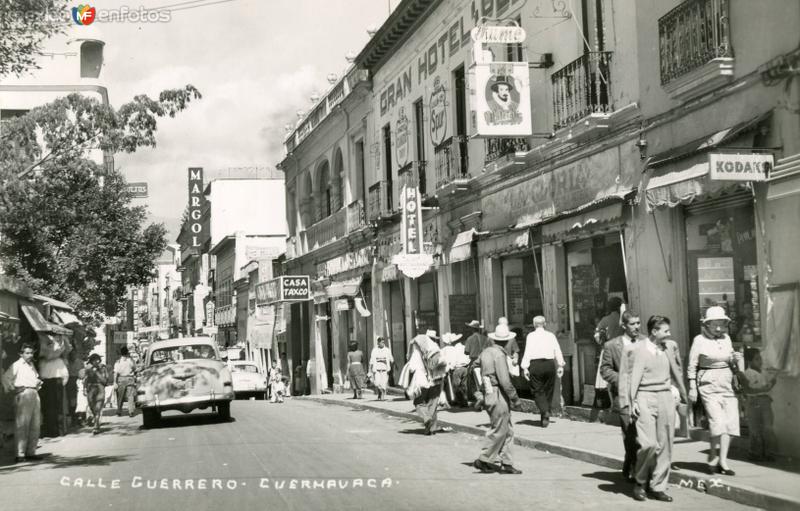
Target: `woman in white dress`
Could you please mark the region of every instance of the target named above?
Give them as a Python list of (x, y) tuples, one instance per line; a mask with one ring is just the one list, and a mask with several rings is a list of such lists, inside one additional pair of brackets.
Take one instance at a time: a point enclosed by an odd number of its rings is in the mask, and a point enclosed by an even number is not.
[(689, 401), (696, 402), (699, 394), (708, 417), (710, 437), (709, 472), (732, 476), (736, 474), (728, 465), (728, 453), (731, 436), (739, 436), (740, 432), (738, 400), (733, 389), (733, 378), (735, 373), (744, 370), (742, 354), (734, 351), (731, 340), (727, 333), (730, 320), (722, 307), (714, 306), (707, 309), (703, 322), (702, 334), (695, 337), (690, 350), (687, 372), (690, 386)]

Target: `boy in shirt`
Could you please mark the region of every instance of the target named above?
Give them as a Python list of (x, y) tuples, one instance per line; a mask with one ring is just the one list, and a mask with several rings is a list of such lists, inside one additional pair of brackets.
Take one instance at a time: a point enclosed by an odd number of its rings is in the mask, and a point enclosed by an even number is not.
[(7, 391), (15, 393), (15, 430), (16, 456), (15, 461), (19, 463), (28, 460), (41, 459), (35, 453), (39, 438), (42, 417), (41, 412), (41, 404), (38, 392), (43, 383), (33, 363), (34, 349), (31, 344), (23, 344), (20, 350), (20, 358), (10, 366), (3, 376), (3, 385)]

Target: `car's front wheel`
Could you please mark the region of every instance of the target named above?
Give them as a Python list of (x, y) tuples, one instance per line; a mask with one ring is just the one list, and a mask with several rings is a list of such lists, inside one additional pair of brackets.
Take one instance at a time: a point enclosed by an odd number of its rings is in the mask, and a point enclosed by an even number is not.
[(143, 411), (143, 427), (147, 429), (156, 428), (160, 420), (160, 413), (158, 410), (145, 408)]
[(230, 409), (230, 402), (226, 401), (227, 402), (222, 402), (217, 404), (217, 411), (220, 419), (226, 421), (231, 418)]

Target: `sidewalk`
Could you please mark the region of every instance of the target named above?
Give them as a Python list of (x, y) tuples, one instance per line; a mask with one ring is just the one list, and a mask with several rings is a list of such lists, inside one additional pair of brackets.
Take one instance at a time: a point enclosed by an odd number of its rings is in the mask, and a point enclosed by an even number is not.
[[(762, 465), (731, 457), (731, 466), (736, 472), (736, 476), (711, 476), (705, 472), (708, 444), (685, 438), (676, 438), (673, 451), (674, 466), (679, 469), (671, 472), (670, 480), (672, 484), (700, 491), (747, 505), (770, 510), (800, 510), (800, 465), (795, 461), (786, 461)], [(621, 469), (623, 459), (621, 434), (618, 427), (592, 422), (573, 421), (565, 418), (552, 420), (549, 428), (540, 428), (539, 416), (526, 413), (514, 413), (515, 443), (524, 447), (537, 449), (607, 467)], [(404, 398), (390, 395), (388, 401), (377, 402), (368, 391), (363, 400), (353, 400), (351, 394), (329, 394), (301, 397), (322, 403), (376, 411), (390, 415), (419, 421), (412, 403)], [(466, 409), (455, 408), (439, 412), (439, 423), (466, 433), (483, 435), (489, 425), (487, 413)]]

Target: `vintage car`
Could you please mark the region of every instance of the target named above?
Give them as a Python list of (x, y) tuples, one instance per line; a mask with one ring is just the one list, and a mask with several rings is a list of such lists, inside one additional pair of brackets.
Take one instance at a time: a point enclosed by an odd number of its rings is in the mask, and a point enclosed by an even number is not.
[(234, 397), (234, 393), (230, 369), (226, 363), (222, 361), (214, 341), (206, 337), (191, 337), (154, 342), (150, 345), (145, 360), (145, 366), (141, 373), (137, 386), (136, 403), (143, 412), (143, 424), (145, 428), (157, 426), (162, 411), (177, 410), (187, 413), (195, 409), (204, 409), (211, 407), (224, 420), (230, 419), (230, 404)]
[(228, 362), (231, 370), (233, 388), (236, 398), (243, 398), (254, 397), (257, 399), (265, 399), (267, 391), (267, 379), (259, 366), (252, 361), (238, 360)]

